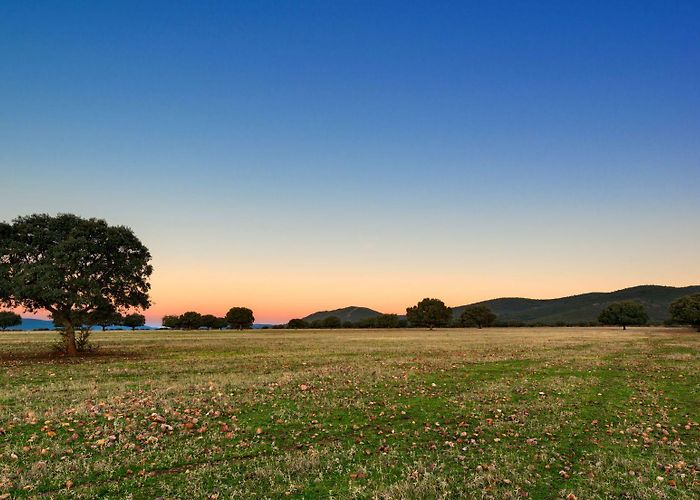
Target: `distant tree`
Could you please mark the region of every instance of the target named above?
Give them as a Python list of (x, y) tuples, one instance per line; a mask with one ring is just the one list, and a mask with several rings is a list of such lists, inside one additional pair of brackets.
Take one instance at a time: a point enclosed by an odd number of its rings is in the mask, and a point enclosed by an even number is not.
[(255, 320), (252, 309), (244, 307), (232, 307), (226, 315), (226, 319), (231, 328), (240, 330), (252, 328)]
[(220, 330), (225, 328), (229, 325), (228, 324), (226, 319), (222, 317), (216, 317), (215, 320), (213, 328)]
[(475, 327), (479, 328), (492, 326), (495, 322), (497, 317), (487, 305), (475, 305), (473, 306), (468, 306), (465, 308), (460, 316), (459, 321), (460, 325), (464, 327)]
[(145, 326), (145, 316), (137, 313), (125, 315), (123, 321), (123, 325), (132, 329), (132, 331), (138, 327)]
[(182, 314), (179, 319), (180, 328), (187, 330), (198, 329), (202, 324), (202, 316), (200, 313), (193, 311), (189, 311)]
[(287, 325), (288, 330), (289, 329), (304, 329), (309, 327), (308, 323), (304, 320), (302, 319), (296, 318), (290, 320)]
[(210, 329), (214, 328), (217, 322), (217, 320), (216, 316), (209, 314), (201, 316), (201, 320), (200, 323), (200, 327), (205, 327), (209, 329)]
[(425, 298), (415, 306), (407, 308), (407, 319), (410, 324), (414, 326), (421, 326), (430, 328), (431, 330), (435, 327), (440, 327), (449, 325), (451, 319), (452, 313), (451, 309), (444, 304), (441, 300), (432, 298)]
[(374, 326), (377, 328), (398, 328), (399, 324), (399, 318), (397, 314), (382, 314), (374, 318)]
[(696, 294), (684, 297), (683, 297), (675, 301), (670, 305), (669, 310), (672, 322), (679, 324), (691, 325), (700, 331), (700, 294)]
[(3, 331), (10, 327), (17, 326), (22, 324), (22, 319), (20, 315), (15, 313), (11, 311), (0, 311), (0, 328)]
[(309, 322), (309, 328), (316, 329), (323, 328), (323, 321), (319, 319), (316, 319)]
[(21, 307), (31, 312), (42, 310), (48, 311), (54, 320), (63, 327), (64, 351), (71, 356), (78, 355), (74, 328), (80, 325), (84, 315), (99, 309), (111, 308), (119, 311), (134, 308), (144, 309), (150, 306), (148, 279), (152, 273), (151, 254), (128, 227), (110, 226), (103, 220), (82, 218), (74, 215), (62, 214), (55, 217), (43, 214), (16, 218), (12, 224), (0, 223), (0, 303), (12, 308)]
[(325, 328), (332, 329), (341, 327), (341, 320), (339, 317), (335, 316), (328, 316), (322, 320), (322, 327)]
[(167, 328), (174, 329), (181, 329), (180, 316), (174, 315), (167, 315), (162, 318), (162, 326)]
[(623, 301), (610, 304), (600, 313), (598, 320), (602, 325), (609, 325), (622, 326), (623, 330), (628, 326), (636, 326), (648, 324), (648, 315), (643, 305), (634, 301)]
[(355, 323), (349, 320), (347, 320), (342, 322), (342, 328), (349, 329), (355, 328)]
[(88, 322), (101, 327), (102, 331), (106, 331), (107, 327), (115, 325), (121, 325), (123, 320), (123, 316), (113, 309), (107, 308), (109, 309), (95, 311), (89, 315)]

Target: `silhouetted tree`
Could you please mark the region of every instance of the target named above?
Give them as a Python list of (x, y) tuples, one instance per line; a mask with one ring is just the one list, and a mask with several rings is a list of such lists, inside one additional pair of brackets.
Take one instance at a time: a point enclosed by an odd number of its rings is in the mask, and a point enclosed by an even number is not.
[(296, 318), (290, 320), (287, 325), (288, 330), (289, 329), (304, 329), (309, 327), (308, 323), (304, 320), (302, 319)]
[(95, 311), (89, 315), (89, 322), (102, 328), (102, 331), (106, 331), (107, 327), (115, 325), (121, 325), (123, 320), (123, 316), (113, 309), (107, 309), (103, 310), (99, 310)]
[(132, 313), (134, 314), (129, 314), (124, 317), (123, 321), (123, 325), (130, 328), (134, 331), (138, 327), (145, 326), (145, 316), (137, 313)]
[(216, 317), (215, 320), (213, 328), (220, 330), (225, 328), (228, 324), (226, 319), (222, 317)]
[(64, 329), (64, 348), (68, 355), (78, 354), (74, 330), (84, 315), (102, 309), (125, 310), (131, 308), (146, 308), (150, 306), (148, 279), (152, 272), (150, 253), (129, 228), (121, 226), (109, 226), (105, 221), (97, 219), (84, 219), (74, 215), (62, 214), (55, 217), (43, 214), (16, 218), (12, 224), (0, 223), (0, 302), (10, 307), (22, 307), (29, 311), (46, 310)]
[(255, 320), (252, 309), (244, 307), (232, 307), (226, 315), (226, 319), (231, 328), (240, 330), (252, 328)]
[(0, 329), (5, 330), (10, 327), (17, 326), (22, 324), (22, 319), (20, 315), (15, 313), (11, 311), (0, 311)]
[(178, 329), (182, 328), (180, 321), (180, 316), (174, 315), (167, 315), (162, 318), (162, 326), (173, 329)]
[(202, 324), (202, 316), (200, 313), (193, 311), (189, 311), (182, 314), (179, 319), (180, 328), (187, 330), (198, 329)]
[(209, 329), (211, 329), (215, 327), (217, 320), (216, 316), (209, 314), (201, 316), (200, 326), (205, 327)]
[(684, 297), (683, 297), (675, 301), (670, 305), (669, 310), (671, 316), (671, 320), (675, 323), (679, 324), (690, 325), (700, 330), (700, 294), (696, 294)]
[(444, 304), (441, 300), (432, 298), (425, 298), (415, 306), (407, 308), (407, 318), (411, 325), (428, 327), (432, 330), (435, 327), (448, 326), (452, 315), (451, 309)]
[(634, 301), (623, 301), (608, 305), (600, 314), (598, 320), (602, 325), (609, 325), (622, 326), (623, 330), (628, 326), (636, 326), (648, 324), (648, 315), (643, 305)]
[(459, 321), (460, 325), (464, 327), (475, 327), (479, 328), (492, 326), (496, 322), (497, 317), (487, 305), (473, 305), (465, 308), (460, 316)]

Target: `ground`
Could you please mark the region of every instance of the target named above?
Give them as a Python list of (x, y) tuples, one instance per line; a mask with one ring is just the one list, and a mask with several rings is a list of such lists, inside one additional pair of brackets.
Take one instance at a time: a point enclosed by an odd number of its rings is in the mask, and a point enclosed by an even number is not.
[(700, 486), (700, 334), (684, 329), (518, 328), (509, 329), (279, 331), (221, 332), (108, 332), (93, 335), (98, 353), (75, 361), (46, 357), (54, 338), (49, 332), (0, 333), (0, 498), (30, 497), (193, 498), (265, 497), (490, 498), (699, 498)]

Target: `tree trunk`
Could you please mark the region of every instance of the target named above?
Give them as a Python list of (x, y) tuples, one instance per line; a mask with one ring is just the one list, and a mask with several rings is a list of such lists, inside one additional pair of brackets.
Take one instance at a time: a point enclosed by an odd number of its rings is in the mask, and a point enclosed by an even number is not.
[(623, 325), (623, 330), (626, 330), (626, 325)]
[(70, 322), (66, 321), (64, 324), (65, 334), (66, 352), (68, 356), (77, 356), (78, 352), (76, 344), (74, 328)]

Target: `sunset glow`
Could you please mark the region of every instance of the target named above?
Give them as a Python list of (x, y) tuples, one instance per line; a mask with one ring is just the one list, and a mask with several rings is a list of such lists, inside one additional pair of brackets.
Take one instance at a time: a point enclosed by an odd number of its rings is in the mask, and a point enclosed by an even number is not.
[(67, 212), (129, 226), (153, 253), (152, 307), (146, 314), (150, 324), (159, 325), (161, 315), (193, 310), (221, 315), (234, 305), (251, 307), (259, 323), (279, 323), (317, 311), (355, 305), (398, 314), (427, 295), (455, 306), (505, 295), (545, 298), (645, 284), (687, 285), (700, 283), (700, 147), (700, 73), (698, 67), (697, 5), (602, 8), (592, 16), (585, 3), (494, 3), (411, 7), (382, 2), (274, 3), (226, 3), (200, 10), (195, 2), (174, 10), (168, 4), (85, 6), (79, 16), (58, 2), (37, 7), (20, 1), (0, 15), (0, 50), (8, 73), (0, 82), (4, 116), (0, 123), (0, 169), (3, 181), (0, 221), (35, 212)]

